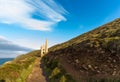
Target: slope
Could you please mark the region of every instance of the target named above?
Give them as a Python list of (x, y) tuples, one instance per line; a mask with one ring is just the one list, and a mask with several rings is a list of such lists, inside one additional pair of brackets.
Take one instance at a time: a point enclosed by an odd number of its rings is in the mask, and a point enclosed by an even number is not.
[[(58, 62), (55, 68), (57, 67), (64, 68), (66, 72), (65, 74), (69, 74), (70, 75), (79, 82), (84, 80), (86, 81), (91, 80), (96, 80), (105, 81), (105, 80), (109, 82), (114, 80), (119, 81), (120, 73), (120, 34), (120, 19), (116, 19), (116, 20), (104, 25), (97, 28), (96, 29), (84, 34), (70, 40), (64, 43), (60, 44), (54, 46), (49, 49), (49, 53), (43, 58), (43, 62), (46, 66), (46, 70), (48, 66), (50, 68), (52, 65), (49, 64), (56, 64), (51, 61), (55, 61), (54, 60)], [(55, 77), (57, 74), (52, 77), (56, 80), (52, 80), (51, 82), (60, 81), (60, 78), (55, 78)], [(46, 73), (51, 72), (47, 75), (50, 77), (53, 71), (49, 71)], [(47, 77), (50, 79), (52, 79), (51, 78)], [(47, 69), (49, 70), (51, 70), (51, 69)], [(93, 82), (95, 81), (91, 81)], [(50, 63), (51, 62), (53, 63)]]
[(35, 62), (39, 57), (40, 59), (39, 55), (40, 57), (40, 50), (35, 50), (37, 51), (33, 51), (27, 54), (22, 54), (24, 55), (19, 56), (13, 60), (14, 61), (8, 62), (6, 63), (1, 66), (0, 67), (0, 82), (26, 82), (26, 79), (29, 75), (34, 67), (35, 63)]
[(42, 70), (41, 64), (40, 59), (41, 61), (41, 58), (37, 58), (33, 67), (32, 72), (31, 72), (26, 80), (26, 82), (47, 82)]

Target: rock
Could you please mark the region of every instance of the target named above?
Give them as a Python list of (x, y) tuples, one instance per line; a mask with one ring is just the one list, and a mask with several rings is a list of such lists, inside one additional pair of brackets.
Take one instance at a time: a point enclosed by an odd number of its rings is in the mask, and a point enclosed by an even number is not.
[(110, 60), (112, 60), (112, 58), (110, 57), (107, 58)]
[(115, 76), (116, 75), (116, 71), (114, 71), (112, 75)]
[(114, 70), (115, 71), (116, 71), (115, 67)]
[(113, 60), (114, 64), (116, 61), (117, 60)]
[(107, 65), (103, 65), (105, 67), (109, 67)]
[(94, 71), (94, 67), (93, 69), (92, 65), (88, 65), (88, 68), (92, 70), (93, 71)]
[(84, 65), (82, 65), (83, 69), (88, 70), (88, 68)]
[(87, 66), (90, 68), (92, 68), (92, 66), (90, 65)]
[(98, 73), (101, 73), (99, 72), (101, 71), (97, 70)]
[(97, 69), (99, 67), (96, 66), (93, 68)]
[(79, 63), (79, 60), (77, 59), (74, 61), (77, 63)]

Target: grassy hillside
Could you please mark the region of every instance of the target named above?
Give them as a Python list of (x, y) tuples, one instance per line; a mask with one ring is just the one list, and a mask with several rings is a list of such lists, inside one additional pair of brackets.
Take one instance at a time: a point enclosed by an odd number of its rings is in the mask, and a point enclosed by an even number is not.
[[(109, 23), (99, 27), (87, 33), (81, 35), (68, 41), (64, 43), (60, 44), (54, 46), (49, 49), (49, 52), (43, 59), (45, 65), (45, 69), (46, 67), (50, 68), (53, 64), (55, 66), (53, 66), (56, 70), (56, 67), (60, 69), (60, 68), (64, 68), (65, 72), (66, 72), (64, 76), (67, 74), (68, 74), (73, 77), (76, 81), (81, 82), (85, 81), (90, 82), (94, 82), (98, 81), (103, 82), (119, 82), (120, 72), (120, 19), (117, 19)], [(54, 81), (51, 82), (56, 82), (56, 80), (59, 80), (59, 82), (61, 77), (62, 79), (62, 75), (58, 77), (57, 78), (53, 77)], [(51, 76), (53, 68), (49, 69), (48, 70), (49, 75), (47, 76)], [(50, 63), (54, 61), (56, 61), (59, 63)], [(59, 73), (55, 75), (59, 75), (61, 73)], [(67, 81), (61, 81), (64, 82), (69, 82)], [(51, 78), (49, 77), (48, 77), (49, 79)]]
[(30, 73), (33, 67), (34, 63), (36, 59), (36, 58), (40, 56), (40, 51), (35, 51), (31, 52), (27, 54), (19, 56), (12, 61), (7, 63), (6, 63), (0, 67), (0, 82), (26, 82), (26, 79)]
[[(45, 73), (47, 76), (49, 82), (120, 82), (120, 78), (119, 80), (120, 74), (120, 19), (117, 19), (105, 25), (99, 27), (87, 33), (85, 33), (79, 36), (61, 44), (56, 45), (50, 48), (49, 49), (49, 53), (45, 56), (43, 57), (42, 62)], [(40, 50), (37, 50), (24, 55), (22, 55), (18, 57), (11, 62), (9, 62), (0, 67), (0, 82), (25, 82), (25, 81), (27, 77), (30, 73), (33, 67), (36, 58), (40, 56)]]
[(89, 39), (98, 38), (99, 39), (111, 37), (117, 37), (118, 36), (119, 38), (120, 34), (119, 32), (120, 30), (119, 26), (120, 28), (120, 18), (119, 18), (115, 20), (114, 21), (99, 27), (93, 30), (83, 34), (72, 39), (68, 41), (61, 44), (56, 45), (50, 48), (49, 51), (54, 51), (62, 48), (66, 48), (66, 47), (74, 45), (82, 42)]

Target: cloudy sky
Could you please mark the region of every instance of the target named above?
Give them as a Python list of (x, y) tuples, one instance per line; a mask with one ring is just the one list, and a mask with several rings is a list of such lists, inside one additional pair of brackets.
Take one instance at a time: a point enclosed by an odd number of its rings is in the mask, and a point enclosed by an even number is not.
[(83, 33), (93, 29), (101, 25), (120, 17), (120, 0), (0, 0), (0, 57), (15, 57), (19, 54), (25, 53), (30, 51), (34, 49), (39, 49), (40, 47), (44, 42), (47, 37), (49, 41), (49, 46), (51, 46), (68, 40)]
[(0, 37), (0, 58), (4, 58), (8, 57), (12, 58), (17, 56), (19, 54), (27, 53), (28, 52), (33, 50), (34, 49), (23, 47), (24, 46), (20, 46), (16, 44), (15, 44), (12, 42), (6, 39), (5, 37), (1, 36)]

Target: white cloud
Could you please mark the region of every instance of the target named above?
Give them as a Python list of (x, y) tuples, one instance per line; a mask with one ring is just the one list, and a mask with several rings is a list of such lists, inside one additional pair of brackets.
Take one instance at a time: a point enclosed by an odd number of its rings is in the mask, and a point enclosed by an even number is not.
[(7, 57), (15, 57), (24, 53), (26, 53), (33, 50), (34, 49), (27, 48), (16, 44), (6, 39), (5, 37), (1, 36), (0, 37), (0, 58)]
[(6, 39), (6, 37), (0, 35), (0, 39)]
[(18, 44), (22, 46), (25, 46), (29, 48), (36, 49), (40, 49), (40, 45), (43, 45), (42, 41), (43, 43), (44, 41), (44, 39), (39, 38), (39, 40), (32, 39), (32, 40), (28, 38), (20, 38), (13, 41), (15, 44)]
[[(36, 30), (50, 30), (51, 26), (54, 26), (52, 25), (56, 24), (61, 21), (66, 21), (66, 18), (62, 15), (64, 15), (68, 12), (59, 4), (54, 2), (56, 1), (52, 0), (46, 0), (48, 1), (44, 0), (0, 0), (0, 22), (8, 24), (11, 24), (16, 23), (21, 25), (25, 28)], [(32, 15), (33, 13), (40, 17), (44, 18), (45, 20), (36, 19), (32, 18)], [(38, 13), (35, 13), (36, 12)]]
[(20, 55), (25, 54), (28, 52), (22, 51), (14, 51), (4, 50), (0, 50), (0, 58), (14, 58)]

